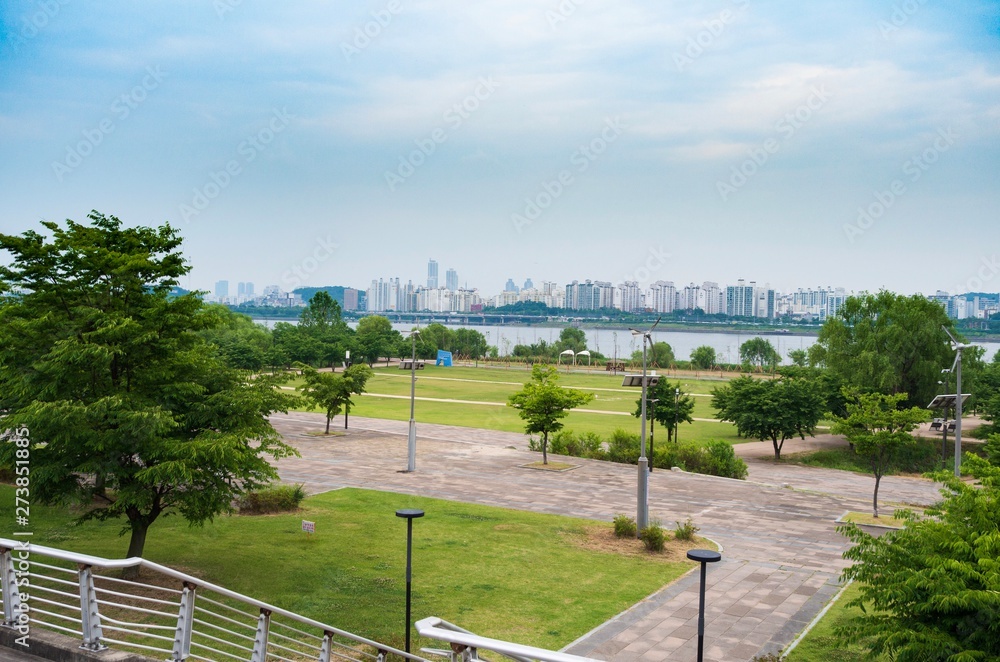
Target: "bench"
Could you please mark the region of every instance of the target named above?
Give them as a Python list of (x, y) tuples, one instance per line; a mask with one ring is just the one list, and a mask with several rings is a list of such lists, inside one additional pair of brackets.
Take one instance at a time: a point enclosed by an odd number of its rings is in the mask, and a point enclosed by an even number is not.
[(412, 359), (400, 359), (399, 369), (404, 370), (420, 370), (425, 368), (425, 360), (417, 360), (413, 366), (414, 362)]
[(933, 431), (941, 430), (944, 420), (941, 418), (934, 418), (931, 423), (930, 430)]
[(606, 371), (625, 371), (625, 366), (624, 362), (619, 362), (607, 361), (606, 364)]

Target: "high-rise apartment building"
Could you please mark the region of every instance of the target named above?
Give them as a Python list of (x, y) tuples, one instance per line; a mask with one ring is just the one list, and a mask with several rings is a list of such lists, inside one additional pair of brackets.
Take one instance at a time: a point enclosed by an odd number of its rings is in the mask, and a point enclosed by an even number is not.
[(748, 286), (744, 279), (739, 279), (736, 286), (727, 286), (726, 291), (726, 314), (730, 316), (747, 317), (753, 317), (754, 313), (756, 284), (752, 280)]
[(645, 297), (643, 292), (636, 281), (626, 281), (617, 287), (617, 299), (614, 306), (626, 312), (642, 312), (645, 308)]
[(677, 292), (673, 282), (660, 280), (653, 283), (650, 287), (650, 306), (654, 312), (661, 313), (672, 313), (676, 307)]
[(456, 270), (449, 268), (446, 273), (446, 288), (454, 292), (458, 290), (458, 276)]
[(438, 264), (434, 259), (430, 259), (428, 263), (427, 276), (427, 288), (434, 289), (438, 287)]
[(215, 285), (215, 294), (217, 301), (225, 303), (229, 296), (228, 286), (229, 286), (228, 280), (218, 280)]
[(515, 292), (515, 293), (519, 292), (519, 288), (513, 280), (512, 278), (508, 278), (504, 288), (504, 292)]

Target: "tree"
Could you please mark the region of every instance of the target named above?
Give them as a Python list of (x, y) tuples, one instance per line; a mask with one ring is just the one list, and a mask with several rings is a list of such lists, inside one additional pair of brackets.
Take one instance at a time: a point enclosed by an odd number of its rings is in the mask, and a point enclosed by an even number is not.
[(345, 361), (346, 353), (352, 346), (352, 331), (343, 320), (341, 306), (324, 289), (315, 293), (301, 313), (299, 325), (295, 328), (295, 332), (308, 338), (307, 342), (318, 352), (318, 363), (336, 368), (336, 364)]
[(824, 364), (847, 384), (862, 390), (889, 394), (908, 393), (907, 406), (926, 406), (936, 393), (941, 369), (950, 366), (954, 358), (942, 326), (953, 329), (953, 323), (940, 305), (920, 295), (906, 297), (882, 290), (879, 294), (848, 297), (836, 316), (828, 318), (820, 330), (817, 342), (810, 351), (810, 361), (815, 365)]
[(535, 364), (532, 369), (532, 379), (519, 391), (511, 395), (508, 400), (508, 405), (518, 410), (518, 415), (526, 422), (525, 429), (526, 434), (539, 433), (543, 435), (542, 442), (543, 464), (547, 464), (547, 445), (549, 434), (559, 431), (564, 426), (560, 419), (565, 418), (569, 410), (589, 403), (593, 398), (593, 394), (558, 386), (558, 374), (554, 367)]
[(756, 366), (763, 370), (773, 371), (780, 362), (780, 356), (772, 344), (768, 340), (761, 337), (755, 337), (743, 343), (740, 347), (740, 356), (741, 362), (745, 365)]
[(345, 415), (345, 429), (347, 429), (350, 407), (353, 406), (352, 395), (364, 393), (367, 381), (373, 374), (370, 367), (362, 363), (353, 365), (346, 369), (343, 374), (320, 372), (308, 366), (301, 365), (306, 384), (302, 388), (302, 395), (312, 404), (325, 412), (326, 420), (325, 434), (329, 435), (331, 420), (342, 411)]
[(401, 334), (393, 329), (390, 321), (386, 317), (378, 315), (371, 315), (363, 318), (359, 321), (356, 333), (356, 340), (363, 358), (371, 367), (379, 358), (390, 356), (394, 349), (398, 347), (401, 339)]
[(212, 344), (219, 348), (222, 357), (229, 366), (243, 370), (260, 371), (268, 362), (274, 348), (272, 333), (263, 326), (255, 323), (249, 316), (231, 311), (227, 306), (211, 304), (205, 307), (206, 314), (218, 315), (218, 323), (202, 331), (201, 335)]
[(484, 335), (477, 330), (465, 328), (460, 328), (454, 331), (454, 350), (459, 356), (477, 361), (485, 355), (488, 349), (487, 341)]
[(840, 529), (854, 544), (843, 556), (854, 563), (843, 572), (843, 578), (854, 580), (860, 588), (860, 596), (847, 605), (861, 607), (864, 611), (836, 633), (867, 646), (872, 660), (884, 655), (898, 662), (952, 662), (968, 660), (1000, 661), (1000, 574), (997, 569), (1000, 522), (1000, 467), (967, 453), (962, 466), (979, 481), (977, 486), (943, 472), (934, 477), (944, 484), (943, 501), (925, 512), (926, 516), (918, 519), (913, 513), (896, 513), (907, 519), (904, 528), (875, 538), (852, 524)]
[(716, 350), (712, 347), (705, 344), (694, 349), (691, 354), (690, 358), (692, 366), (696, 369), (705, 370), (711, 370), (716, 364)]
[(566, 327), (560, 333), (559, 340), (554, 344), (555, 350), (555, 356), (567, 349), (572, 349), (574, 353), (578, 353), (587, 349), (586, 334), (582, 329), (575, 327)]
[(732, 381), (728, 385), (713, 390), (713, 403), (721, 420), (735, 423), (740, 436), (772, 441), (776, 462), (779, 458), (785, 441), (795, 435), (804, 439), (806, 434), (813, 436), (818, 422), (826, 411), (824, 398), (816, 384), (808, 380), (783, 378), (771, 380), (758, 380), (746, 375)]
[[(654, 342), (646, 351), (646, 355), (647, 364), (655, 367), (666, 368), (673, 365), (675, 358), (672, 348), (667, 342)], [(631, 360), (640, 365), (642, 361), (642, 351), (638, 350), (633, 353)]]
[[(172, 226), (124, 228), (119, 219), (92, 211), (89, 224), (42, 222), (50, 237), (29, 230), (20, 236), (0, 234), (0, 249), (10, 253), (11, 263), (0, 271), (0, 371), (0, 410), (5, 412), (4, 427), (30, 429), (32, 497), (47, 503), (76, 499), (88, 507), (82, 519), (125, 519), (124, 531), (131, 532), (127, 556), (141, 556), (149, 527), (162, 515), (178, 513), (192, 524), (200, 524), (227, 510), (240, 494), (263, 486), (278, 476), (266, 457), (278, 458), (296, 454), (269, 424), (268, 414), (287, 410), (289, 399), (269, 376), (254, 377), (226, 365), (218, 349), (199, 333), (220, 324), (220, 316), (207, 309), (196, 294), (170, 296), (180, 277), (190, 269), (178, 249), (182, 241)], [(13, 467), (14, 448), (0, 443), (0, 463)]]
[(854, 452), (866, 459), (875, 478), (875, 486), (873, 496), (873, 517), (878, 518), (878, 492), (881, 478), (894, 466), (900, 449), (914, 444), (913, 437), (908, 433), (929, 419), (929, 411), (921, 408), (900, 409), (900, 404), (906, 400), (906, 394), (896, 394), (892, 395), (851, 393), (848, 397), (846, 417), (838, 419), (832, 427), (833, 434), (842, 434), (851, 442)]
[(808, 359), (808, 354), (806, 350), (800, 349), (793, 349), (788, 352), (788, 355), (791, 360), (793, 365), (800, 367), (806, 367)]
[[(691, 396), (680, 390), (681, 384), (671, 385), (668, 381), (660, 379), (655, 386), (647, 390), (647, 397), (657, 401), (651, 404), (647, 403), (647, 417), (659, 423), (668, 431), (668, 441), (674, 440), (674, 435), (680, 423), (693, 423), (694, 400)], [(636, 402), (637, 407), (632, 416), (641, 417), (641, 396)]]

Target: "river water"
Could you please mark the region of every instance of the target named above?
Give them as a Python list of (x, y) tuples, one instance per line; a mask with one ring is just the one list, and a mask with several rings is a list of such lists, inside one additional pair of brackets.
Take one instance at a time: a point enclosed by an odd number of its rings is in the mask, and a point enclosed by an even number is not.
[[(687, 360), (696, 346), (707, 345), (714, 347), (719, 363), (739, 363), (739, 346), (747, 340), (761, 334), (745, 331), (734, 333), (723, 333), (715, 331), (686, 331), (667, 330), (652, 332), (653, 342), (667, 342), (672, 348), (677, 360)], [(489, 326), (469, 325), (486, 337), (489, 345), (496, 345), (501, 355), (509, 354), (516, 344), (532, 344), (542, 340), (552, 344), (557, 341), (562, 327), (524, 326)], [(634, 351), (641, 350), (641, 342), (627, 330), (582, 327), (587, 337), (588, 348), (600, 352), (609, 358), (620, 357), (628, 358)], [(797, 349), (807, 349), (816, 342), (816, 336), (792, 334), (770, 334), (765, 336), (775, 347), (785, 363), (789, 363), (788, 352)], [(986, 348), (985, 360), (990, 361), (1000, 348), (1000, 343), (994, 342), (978, 343)], [(298, 320), (253, 320), (272, 329), (276, 321), (288, 321), (294, 324)], [(412, 328), (412, 323), (393, 323), (395, 329), (405, 332)], [(462, 325), (445, 324), (448, 328), (457, 329)]]

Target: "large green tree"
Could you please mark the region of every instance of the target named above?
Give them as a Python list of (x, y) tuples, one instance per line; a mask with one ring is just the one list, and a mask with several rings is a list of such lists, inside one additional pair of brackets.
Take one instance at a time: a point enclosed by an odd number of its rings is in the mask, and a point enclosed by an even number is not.
[(748, 340), (741, 344), (739, 349), (741, 362), (746, 366), (755, 367), (761, 370), (773, 371), (781, 361), (780, 355), (769, 340), (761, 337), (756, 337)]
[(878, 495), (881, 478), (894, 467), (900, 450), (914, 444), (914, 439), (909, 433), (921, 423), (929, 419), (931, 414), (925, 409), (916, 407), (900, 409), (900, 404), (906, 400), (906, 393), (893, 395), (850, 393), (847, 398), (847, 415), (834, 423), (832, 433), (844, 435), (852, 445), (854, 452), (865, 458), (875, 479), (873, 498), (873, 517), (879, 518)]
[(569, 410), (587, 403), (593, 399), (593, 394), (558, 386), (558, 372), (552, 367), (535, 364), (532, 369), (532, 379), (520, 390), (509, 397), (508, 405), (518, 410), (518, 414), (525, 422), (525, 432), (529, 434), (537, 433), (542, 435), (543, 464), (547, 464), (547, 444), (549, 435), (563, 428), (562, 419), (566, 417)]
[(711, 346), (705, 344), (694, 349), (691, 354), (690, 358), (692, 366), (696, 369), (709, 370), (715, 367), (716, 363), (716, 350)]
[(842, 529), (854, 544), (843, 556), (854, 563), (844, 571), (844, 578), (854, 580), (860, 588), (860, 596), (850, 604), (864, 608), (839, 634), (867, 646), (873, 660), (882, 655), (897, 662), (995, 662), (1000, 659), (1000, 480), (1000, 467), (967, 453), (962, 466), (978, 481), (976, 485), (942, 472), (935, 477), (944, 484), (944, 500), (919, 518), (911, 513), (903, 529), (874, 538), (853, 524)]
[(955, 355), (941, 326), (953, 329), (953, 323), (940, 305), (920, 295), (904, 296), (885, 291), (879, 293), (848, 297), (836, 316), (827, 319), (820, 331), (817, 343), (810, 348), (810, 362), (815, 365), (824, 364), (847, 384), (863, 390), (889, 394), (908, 393), (907, 406), (927, 406), (937, 391), (941, 369), (951, 365)]
[(303, 340), (318, 353), (318, 364), (331, 367), (336, 371), (336, 365), (345, 360), (347, 351), (353, 348), (353, 332), (343, 320), (341, 306), (326, 291), (322, 290), (315, 293), (301, 313), (299, 323), (294, 331), (303, 336)]
[(785, 440), (796, 436), (805, 439), (805, 435), (813, 436), (817, 424), (826, 411), (826, 403), (820, 390), (815, 382), (803, 379), (756, 379), (746, 375), (732, 381), (727, 385), (713, 390), (713, 403), (721, 420), (735, 422), (739, 434), (743, 436), (772, 441), (775, 457), (778, 461)]
[(371, 366), (381, 358), (391, 356), (400, 346), (401, 334), (393, 329), (389, 319), (379, 315), (371, 315), (363, 318), (359, 321), (356, 332), (356, 342), (360, 352), (365, 361)]
[[(660, 368), (668, 368), (673, 365), (675, 359), (672, 347), (667, 343), (662, 341), (653, 343), (646, 349), (646, 361), (648, 366)], [(642, 361), (642, 352), (641, 349), (632, 353), (631, 361), (641, 366)]]
[[(162, 515), (178, 513), (195, 525), (229, 509), (236, 496), (272, 481), (277, 474), (267, 459), (295, 454), (268, 423), (268, 414), (287, 409), (288, 399), (268, 376), (251, 379), (247, 373), (227, 366), (218, 349), (200, 333), (220, 323), (220, 316), (207, 310), (196, 294), (173, 297), (170, 292), (190, 269), (179, 250), (181, 239), (171, 226), (125, 228), (119, 219), (92, 212), (89, 224), (43, 222), (44, 232), (28, 231), (19, 236), (0, 234), (0, 249), (8, 254), (11, 264), (0, 268), (0, 410), (5, 411), (4, 427), (30, 429), (32, 497), (44, 503), (75, 499), (87, 505), (85, 518), (125, 519), (124, 531), (131, 532), (128, 556), (141, 556), (149, 527)], [(13, 449), (7, 444), (0, 445), (0, 462), (11, 464)]]

